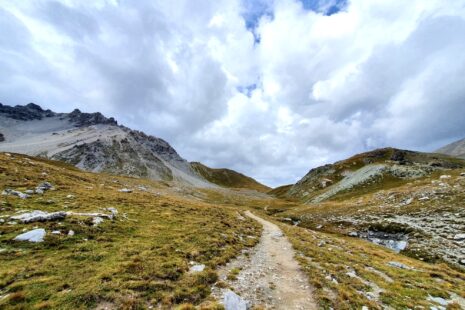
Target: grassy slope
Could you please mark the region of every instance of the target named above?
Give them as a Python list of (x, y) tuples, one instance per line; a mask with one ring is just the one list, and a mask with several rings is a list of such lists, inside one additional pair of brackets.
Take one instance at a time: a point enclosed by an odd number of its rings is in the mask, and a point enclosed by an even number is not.
[[(9, 188), (21, 190), (35, 187), (40, 181), (49, 181), (55, 186), (56, 190), (46, 192), (43, 196), (35, 195), (25, 201), (15, 197), (0, 197), (0, 216), (12, 215), (21, 210), (27, 210), (95, 212), (108, 207), (116, 207), (121, 215), (114, 221), (107, 220), (97, 227), (93, 226), (88, 218), (68, 217), (64, 221), (11, 225), (0, 222), (0, 308), (16, 309), (39, 308), (82, 309), (115, 304), (128, 309), (144, 308), (159, 304), (167, 308), (186, 302), (200, 303), (208, 296), (210, 283), (215, 281), (216, 275), (213, 269), (237, 254), (243, 248), (254, 244), (258, 238), (242, 238), (242, 236), (258, 236), (260, 232), (258, 225), (250, 220), (237, 220), (237, 210), (181, 198), (164, 191), (163, 186), (152, 181), (82, 172), (68, 165), (15, 154), (9, 157), (0, 152), (0, 189)], [(46, 228), (48, 233), (44, 242), (36, 244), (12, 241), (15, 236), (34, 227)], [(206, 271), (194, 274), (188, 273), (189, 260), (207, 265)], [(122, 187), (136, 188), (141, 185), (149, 190), (136, 190), (130, 194), (117, 192)], [(61, 230), (63, 235), (51, 235), (51, 230)], [(73, 237), (65, 235), (70, 229), (76, 233)], [(70, 194), (75, 195), (74, 199), (65, 198)]]
[(228, 169), (216, 169), (208, 167), (200, 163), (196, 162), (192, 162), (191, 165), (192, 168), (203, 177), (210, 182), (218, 185), (223, 187), (232, 188), (241, 188), (250, 189), (265, 193), (271, 189), (253, 179), (235, 171)]
[[(465, 160), (442, 154), (432, 153), (426, 153), (402, 150), (391, 148), (384, 148), (358, 154), (351, 157), (328, 166), (327, 169), (333, 172), (329, 174), (321, 174), (316, 172), (320, 167), (311, 171), (300, 181), (292, 187), (289, 190), (284, 196), (281, 192), (281, 197), (298, 198), (305, 202), (309, 202), (313, 198), (318, 196), (328, 190), (329, 186), (324, 187), (320, 185), (321, 179), (331, 180), (332, 184), (336, 184), (344, 178), (343, 173), (346, 171), (355, 171), (369, 164), (380, 164), (390, 162), (393, 160), (400, 162), (414, 163), (423, 165), (438, 164), (446, 168), (452, 168), (465, 167)], [(367, 184), (363, 184), (341, 192), (329, 198), (328, 200), (344, 200), (349, 197), (365, 195), (366, 193), (398, 186), (405, 184), (412, 180), (399, 178), (389, 175), (384, 175), (383, 179), (378, 179)], [(306, 177), (311, 175), (313, 177)]]
[(294, 184), (288, 184), (290, 185), (285, 185), (277, 187), (269, 191), (268, 194), (275, 197), (280, 198), (285, 198), (286, 194), (292, 186)]

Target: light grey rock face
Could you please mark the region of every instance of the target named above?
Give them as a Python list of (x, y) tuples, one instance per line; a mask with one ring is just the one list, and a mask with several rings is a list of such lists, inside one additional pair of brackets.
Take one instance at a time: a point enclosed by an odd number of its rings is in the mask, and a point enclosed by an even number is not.
[(66, 212), (55, 212), (49, 213), (38, 210), (34, 210), (34, 211), (14, 216), (11, 217), (12, 220), (17, 220), (26, 223), (46, 221), (59, 220), (63, 219), (67, 216)]
[(223, 300), (223, 304), (226, 310), (247, 310), (247, 302), (238, 295), (232, 291), (229, 290), (225, 292)]
[(19, 235), (14, 238), (14, 240), (19, 241), (27, 241), (36, 243), (45, 241), (44, 240), (44, 236), (45, 238), (46, 233), (45, 229), (35, 229)]
[(119, 192), (126, 193), (132, 193), (132, 190), (127, 188), (122, 188), (124, 189), (120, 189)]

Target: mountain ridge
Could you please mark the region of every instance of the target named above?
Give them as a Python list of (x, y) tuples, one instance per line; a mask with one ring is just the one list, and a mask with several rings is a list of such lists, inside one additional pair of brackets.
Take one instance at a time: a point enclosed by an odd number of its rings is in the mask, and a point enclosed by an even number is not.
[(355, 192), (359, 189), (367, 190), (372, 188), (397, 185), (405, 181), (426, 176), (439, 169), (452, 169), (465, 167), (465, 160), (441, 154), (418, 152), (393, 148), (382, 148), (358, 154), (344, 160), (311, 169), (303, 178), (289, 188), (287, 192), (280, 195), (289, 198), (296, 198), (306, 202), (320, 202), (348, 192)]
[(461, 139), (446, 145), (436, 150), (435, 152), (448, 155), (457, 157), (465, 159), (465, 138), (464, 138), (462, 139)]
[(138, 177), (144, 177), (156, 180), (181, 182), (185, 184), (203, 187), (210, 187), (214, 186), (192, 170), (189, 163), (179, 155), (169, 143), (162, 139), (118, 124), (113, 117), (108, 118), (99, 112), (91, 113), (83, 113), (78, 108), (69, 113), (57, 113), (50, 110), (44, 110), (38, 105), (31, 103), (23, 106), (19, 105), (13, 107), (0, 104), (0, 132), (3, 140), (0, 144), (0, 150), (39, 156), (64, 161), (85, 170), (95, 172), (105, 172), (115, 174)]

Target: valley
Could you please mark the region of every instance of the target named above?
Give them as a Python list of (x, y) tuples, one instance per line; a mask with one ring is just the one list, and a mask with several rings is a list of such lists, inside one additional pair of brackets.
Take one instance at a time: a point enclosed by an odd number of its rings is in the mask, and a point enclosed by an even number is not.
[(245, 175), (229, 169), (217, 169), (186, 161), (165, 141), (118, 125), (115, 120), (100, 115), (77, 112), (59, 114), (29, 105), (0, 111), (4, 141), (0, 143), (0, 245), (0, 308), (17, 309), (355, 309), (463, 309), (465, 305), (465, 210), (465, 160), (447, 155), (386, 148), (359, 154), (345, 160), (312, 169), (297, 183), (272, 189)]

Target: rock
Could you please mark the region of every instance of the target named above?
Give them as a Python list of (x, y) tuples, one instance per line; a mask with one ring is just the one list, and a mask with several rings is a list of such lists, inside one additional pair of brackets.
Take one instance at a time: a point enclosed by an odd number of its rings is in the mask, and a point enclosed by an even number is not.
[(74, 236), (75, 234), (76, 233), (72, 230), (69, 230), (68, 235), (69, 236)]
[(465, 259), (463, 259), (459, 261), (459, 264), (464, 265), (465, 265)]
[(362, 309), (360, 310), (368, 310), (370, 309), (366, 306), (362, 306)]
[(124, 189), (120, 189), (119, 192), (128, 193), (132, 193), (132, 190), (127, 188), (122, 188)]
[(20, 221), (23, 223), (37, 222), (56, 220), (60, 220), (65, 218), (67, 214), (65, 214), (67, 213), (62, 211), (49, 213), (38, 210), (34, 210), (34, 211), (26, 213), (24, 213), (20, 215), (12, 216), (11, 219)]
[(461, 175), (459, 176), (465, 177), (465, 172), (463, 172), (459, 174)]
[(116, 217), (117, 217), (118, 213), (118, 210), (117, 209), (113, 207), (110, 207), (106, 209), (111, 212), (112, 216), (112, 219)]
[(459, 234), (457, 234), (453, 236), (453, 239), (457, 241), (460, 241), (465, 240), (465, 234), (463, 233)]
[(358, 233), (356, 232), (351, 232), (350, 231), (349, 236), (354, 237), (358, 237)]
[(52, 234), (59, 235), (62, 233), (58, 230), (54, 230), (53, 232), (52, 230)]
[(203, 264), (196, 264), (198, 265), (193, 265), (190, 269), (189, 271), (192, 272), (200, 272), (204, 270), (205, 269), (205, 265)]
[(412, 203), (413, 202), (413, 198), (411, 197), (409, 198), (403, 202), (403, 205), (408, 205)]
[(67, 199), (71, 199), (75, 198), (75, 196), (70, 194), (66, 196)]
[(1, 132), (0, 134), (0, 142), (4, 142), (5, 140), (4, 136)]
[(225, 310), (247, 310), (247, 302), (237, 294), (230, 290), (229, 290), (225, 292), (223, 299), (223, 304), (225, 308)]
[(101, 217), (98, 216), (94, 217), (93, 216), (92, 222), (94, 226), (97, 226), (103, 222), (105, 220)]
[(5, 189), (2, 193), (2, 195), (6, 196), (11, 195), (16, 196), (22, 199), (26, 199), (30, 197), (28, 194), (23, 193), (19, 191), (9, 189)]
[(283, 233), (281, 231), (276, 231), (278, 232), (274, 232), (272, 235), (272, 237), (277, 238), (283, 237)]
[(398, 268), (403, 269), (410, 270), (414, 269), (411, 267), (406, 265), (399, 262), (391, 261), (387, 263), (387, 265)]
[(19, 235), (14, 238), (14, 240), (19, 241), (24, 241), (35, 242), (35, 243), (39, 242), (43, 242), (45, 237), (46, 233), (45, 229), (35, 229)]
[(439, 297), (428, 296), (428, 300), (436, 303), (442, 306), (447, 306), (448, 304), (447, 300), (443, 299), (445, 298)]
[(424, 201), (429, 200), (429, 197), (425, 196), (421, 197), (417, 200), (421, 201)]
[(40, 195), (44, 193), (45, 192), (41, 189), (35, 189), (35, 193), (37, 194), (41, 194)]
[(38, 189), (44, 191), (46, 191), (53, 188), (53, 186), (48, 182), (43, 182), (39, 184), (36, 188), (36, 190)]
[(25, 193), (29, 195), (32, 195), (36, 192), (33, 190), (26, 190)]
[(442, 175), (441, 174), (440, 179), (450, 179), (451, 177), (451, 175)]

